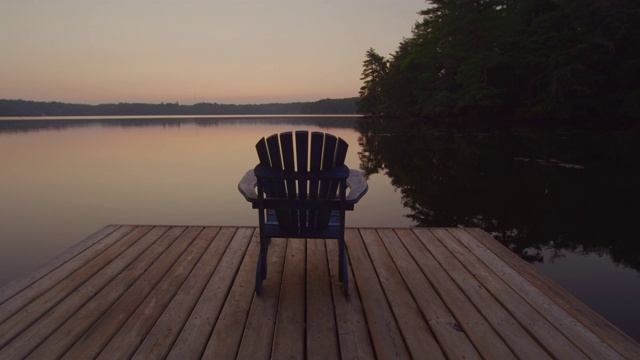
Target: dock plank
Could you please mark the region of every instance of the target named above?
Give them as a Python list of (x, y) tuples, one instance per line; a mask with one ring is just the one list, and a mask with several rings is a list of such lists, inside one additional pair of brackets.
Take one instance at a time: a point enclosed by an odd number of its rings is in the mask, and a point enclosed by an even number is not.
[[(141, 274), (142, 270), (129, 272), (130, 276), (125, 278), (120, 275), (124, 269), (128, 267), (169, 228), (157, 228), (150, 232), (151, 227), (140, 227), (126, 236), (139, 239), (120, 256), (120, 261), (112, 262), (93, 277), (79, 290), (71, 294), (47, 313), (34, 324), (21, 333), (16, 339), (0, 351), (0, 357), (5, 356), (9, 358), (21, 358), (32, 352), (36, 346), (40, 346), (35, 355), (42, 354), (50, 354), (63, 351), (49, 348), (52, 344), (57, 349), (73, 338), (89, 326), (93, 320), (97, 319), (111, 302), (114, 297), (122, 293)], [(120, 292), (112, 285), (120, 282), (112, 280), (119, 277), (126, 284), (120, 287)], [(141, 264), (144, 268), (144, 263), (139, 261), (135, 264)], [(40, 345), (50, 337), (48, 343)]]
[[(116, 230), (123, 227), (116, 225), (107, 225), (65, 251), (56, 256), (32, 272), (16, 279), (7, 284), (0, 289), (0, 305), (32, 284), (68, 262), (74, 257), (96, 243), (103, 240), (107, 236)], [(50, 280), (46, 282), (51, 284), (54, 282)], [(130, 231), (133, 227), (126, 228)]]
[[(472, 236), (474, 242), (490, 250), (514, 271), (513, 275), (527, 280), (519, 285), (530, 284), (544, 295), (538, 299), (544, 302), (551, 301), (572, 317), (568, 320), (562, 315), (562, 323), (555, 318), (553, 323), (563, 329), (567, 320), (571, 324), (579, 322), (596, 335), (596, 340), (588, 334), (588, 338), (583, 338), (585, 331), (578, 334), (571, 338), (575, 342), (589, 341), (588, 349), (593, 343), (601, 345), (603, 350), (598, 350), (597, 354), (603, 351), (610, 352), (607, 348), (611, 347), (619, 354), (628, 359), (640, 359), (640, 345), (605, 319), (557, 284), (548, 278), (530, 264), (521, 260), (517, 255), (510, 251), (487, 233), (479, 229), (466, 229), (467, 233)], [(534, 291), (530, 288), (520, 289), (529, 299), (528, 292)], [(469, 238), (465, 237), (467, 246), (473, 246)], [(504, 274), (503, 268), (497, 271), (498, 275)]]
[[(594, 343), (602, 342), (590, 330), (573, 318), (560, 307), (508, 266), (496, 256), (485, 248), (480, 246), (477, 242), (470, 242), (471, 235), (463, 231), (450, 231), (460, 242), (460, 246), (465, 246), (482, 261), (476, 262), (474, 266), (485, 266), (493, 271), (511, 289), (520, 295), (526, 297), (531, 308), (537, 310), (536, 315), (543, 319), (537, 324), (532, 320), (533, 316), (522, 320), (528, 320), (530, 327), (538, 325), (540, 329), (530, 329), (542, 343), (547, 345), (553, 354), (561, 354), (568, 358), (619, 359), (623, 357), (610, 347), (603, 344), (595, 345)], [(518, 314), (526, 316), (528, 310), (523, 310)], [(511, 296), (520, 301), (525, 301), (523, 297)], [(505, 290), (497, 293), (504, 296)], [(568, 340), (573, 338), (575, 345)], [(452, 240), (451, 244), (458, 244)], [(552, 320), (555, 325), (550, 324)]]
[[(152, 243), (155, 244), (143, 252), (140, 256), (123, 271), (100, 292), (67, 321), (63, 324), (30, 355), (34, 358), (60, 355), (66, 352), (85, 331), (106, 312), (109, 307), (119, 299), (144, 272), (164, 251), (163, 242), (157, 242), (169, 231), (169, 227), (155, 227), (144, 236), (137, 244), (137, 248), (132, 249), (134, 253)], [(37, 327), (43, 331), (47, 327)]]
[(363, 308), (368, 325), (376, 355), (379, 359), (409, 359), (410, 357), (396, 321), (394, 317), (367, 251), (360, 233), (353, 229), (346, 229), (345, 238), (348, 248), (355, 280), (357, 282)]
[(405, 261), (411, 259), (411, 255), (401, 242), (397, 233), (391, 229), (384, 229), (379, 231), (380, 238), (389, 252), (414, 299), (432, 331), (445, 355), (449, 358), (480, 359), (480, 355), (446, 306), (416, 263), (412, 261)]
[(252, 237), (245, 256), (243, 259), (232, 287), (226, 299), (225, 305), (222, 310), (214, 327), (203, 354), (203, 358), (210, 359), (218, 357), (222, 359), (235, 359), (241, 341), (244, 328), (254, 294), (255, 265), (259, 250), (259, 233), (255, 230)]
[[(476, 257), (465, 247), (457, 241), (450, 232), (441, 229), (434, 232), (443, 245), (458, 259), (501, 304), (509, 309), (509, 313), (518, 321), (525, 330), (533, 335), (548, 352), (563, 359), (587, 359), (586, 355), (572, 343), (534, 308), (522, 298), (501, 278), (495, 276), (488, 266), (495, 267), (500, 266), (498, 259), (492, 258), (489, 265), (485, 264)], [(511, 282), (510, 286), (519, 286)]]
[(200, 228), (173, 227), (157, 241), (168, 245), (165, 251), (155, 260), (126, 292), (93, 324), (82, 335), (65, 354), (66, 358), (74, 359), (85, 358), (95, 358), (132, 315), (135, 311), (185, 251), (201, 230)]
[[(132, 227), (120, 227), (117, 231), (110, 233), (107, 237), (91, 246), (87, 249), (76, 256), (60, 256), (70, 260), (58, 267), (46, 265), (42, 267), (49, 269), (55, 267), (56, 271), (49, 273), (34, 283), (5, 301), (0, 306), (0, 322), (3, 322), (17, 312), (29, 304), (43, 294), (51, 292), (50, 290), (61, 282), (67, 280), (70, 275), (78, 272), (78, 269), (83, 266), (130, 232), (135, 228)], [(1, 290), (9, 296), (11, 292), (15, 291), (11, 283), (7, 291)], [(27, 278), (32, 278), (35, 276), (30, 276)], [(58, 262), (54, 260), (54, 263)]]
[(492, 359), (515, 359), (516, 357), (498, 334), (477, 310), (471, 301), (442, 268), (433, 256), (416, 236), (415, 232), (408, 229), (397, 229), (396, 232), (400, 235), (400, 239), (430, 282), (444, 303), (455, 318), (461, 329), (471, 341), (483, 358)]
[[(47, 286), (43, 280), (26, 289), (27, 296), (19, 294), (3, 304), (3, 315), (10, 314), (9, 318), (3, 320), (0, 326), (0, 333), (2, 337), (0, 341), (0, 347), (4, 345), (27, 327), (34, 323), (108, 264), (115, 259), (137, 240), (139, 236), (127, 236), (122, 232), (108, 238), (104, 245), (100, 243), (95, 245), (88, 251), (83, 252), (82, 256), (77, 256), (63, 269), (58, 273), (51, 276), (52, 280), (57, 283), (53, 286)], [(23, 307), (15, 302), (23, 300), (29, 304)], [(120, 235), (125, 235), (122, 241), (112, 242), (120, 239)], [(57, 280), (62, 276), (67, 276), (58, 281)], [(35, 294), (39, 295), (33, 300)], [(33, 288), (39, 288), (33, 292)]]
[(421, 312), (406, 286), (395, 264), (389, 255), (376, 229), (366, 229), (361, 231), (362, 237), (370, 255), (373, 266), (391, 307), (393, 313), (406, 345), (413, 358), (419, 358), (427, 354), (433, 359), (444, 359), (443, 353)]
[(204, 229), (195, 227), (193, 231), (198, 234), (191, 244), (153, 290), (140, 305), (102, 351), (96, 359), (111, 359), (116, 358), (121, 359), (130, 358), (140, 345), (165, 309), (205, 252), (218, 229), (210, 229), (213, 234), (208, 231), (203, 234)]
[(251, 360), (263, 358), (267, 359), (271, 353), (273, 337), (277, 315), (277, 306), (279, 302), (280, 289), (284, 264), (285, 253), (288, 239), (274, 238), (269, 246), (269, 255), (267, 259), (268, 267), (267, 265), (268, 272), (267, 277), (264, 281), (262, 291), (260, 296), (253, 296), (253, 301), (249, 310), (249, 313), (238, 352), (237, 359), (242, 359)]
[(188, 318), (193, 308), (202, 294), (206, 285), (217, 267), (237, 229), (226, 227), (222, 229), (218, 227), (209, 227), (199, 236), (215, 236), (207, 249), (189, 277), (180, 288), (178, 293), (164, 311), (159, 319), (145, 338), (134, 354), (133, 358), (162, 358), (166, 357)]
[(174, 345), (168, 355), (168, 359), (198, 358), (205, 348), (207, 341), (226, 300), (226, 295), (233, 284), (234, 276), (242, 260), (249, 242), (253, 233), (253, 229), (241, 228), (235, 235), (220, 265), (216, 269), (199, 300), (194, 308)]
[(271, 357), (275, 359), (299, 359), (304, 357), (305, 351), (306, 311), (305, 302), (305, 292), (306, 286), (305, 269), (306, 241), (303, 239), (290, 239), (287, 245), (286, 256), (280, 298), (278, 308), (278, 315), (276, 321), (273, 345)]
[(451, 277), (473, 303), (478, 310), (504, 340), (507, 345), (521, 358), (532, 359), (550, 359), (551, 357), (526, 331), (517, 321), (467, 269), (448, 250), (437, 238), (437, 234), (441, 235), (440, 231), (446, 231), (442, 229), (435, 229), (431, 231), (426, 229), (419, 229), (415, 232), (442, 267)]
[(369, 334), (367, 324), (351, 268), (348, 265), (349, 281), (349, 298), (344, 297), (342, 283), (335, 281), (339, 275), (339, 268), (338, 264), (339, 252), (338, 242), (327, 242), (328, 260), (332, 282), (333, 292), (333, 299), (335, 307), (335, 312), (341, 356), (343, 360), (360, 359), (371, 359), (375, 358), (374, 351)]
[(258, 251), (258, 230), (253, 227), (108, 225), (31, 273), (0, 288), (0, 359), (145, 358), (194, 359), (207, 358), (273, 359), (304, 358), (379, 359), (441, 358), (490, 359), (541, 359), (545, 358), (640, 359), (640, 345), (480, 229), (444, 228), (346, 229), (349, 287), (349, 296), (345, 298), (338, 276), (338, 249), (336, 240), (272, 239), (267, 259), (269, 272), (260, 297), (254, 294), (255, 269)]
[(337, 335), (337, 327), (334, 314), (334, 309), (331, 290), (329, 271), (326, 252), (325, 241), (320, 239), (307, 240), (307, 341), (308, 359), (335, 359), (339, 358), (339, 351)]

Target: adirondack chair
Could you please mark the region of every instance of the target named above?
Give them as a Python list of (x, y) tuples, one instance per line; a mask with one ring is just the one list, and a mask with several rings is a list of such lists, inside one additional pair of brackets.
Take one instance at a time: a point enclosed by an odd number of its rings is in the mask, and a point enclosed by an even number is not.
[(348, 297), (348, 278), (346, 248), (344, 239), (345, 211), (354, 209), (354, 206), (366, 192), (368, 188), (361, 171), (351, 170), (344, 164), (348, 145), (344, 140), (332, 135), (319, 132), (298, 131), (275, 134), (261, 139), (256, 145), (259, 163), (254, 169), (247, 171), (238, 186), (239, 190), (252, 207), (259, 210), (260, 251), (256, 271), (255, 292), (260, 295), (262, 282), (267, 276), (267, 252), (270, 239), (275, 237), (292, 238), (338, 238), (339, 248), (339, 279), (342, 283), (344, 295)]

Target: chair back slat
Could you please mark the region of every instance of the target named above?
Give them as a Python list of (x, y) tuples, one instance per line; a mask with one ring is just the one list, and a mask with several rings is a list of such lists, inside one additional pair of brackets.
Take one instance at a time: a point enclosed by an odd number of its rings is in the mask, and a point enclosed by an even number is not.
[[(256, 145), (256, 149), (259, 157), (260, 164), (267, 166), (271, 166), (271, 162), (268, 147), (265, 138), (261, 138)], [(265, 188), (265, 193), (269, 196), (276, 196), (276, 191), (274, 182), (271, 181), (264, 184)]]
[[(322, 162), (322, 155), (324, 147), (324, 140), (325, 134), (320, 132), (313, 132), (311, 135), (310, 158), (310, 171), (317, 171), (321, 170)], [(309, 199), (318, 199), (319, 180), (309, 180)], [(307, 224), (310, 229), (316, 229), (318, 225), (317, 218), (317, 210), (313, 209), (308, 212)]]
[[(342, 166), (345, 162), (348, 145), (343, 139), (338, 139), (336, 147), (335, 152), (333, 167)], [(339, 182), (333, 181), (330, 185), (328, 193), (331, 197), (335, 197), (337, 193)]]
[[(287, 171), (295, 172), (295, 156), (293, 140), (293, 134), (290, 132), (284, 132), (280, 134), (280, 144), (284, 170)], [(288, 216), (287, 220), (291, 226), (299, 227), (298, 221), (299, 217), (298, 210), (291, 209), (281, 212), (280, 216)], [(286, 179), (285, 183), (288, 199), (296, 199), (297, 196), (296, 183), (295, 179)]]
[[(266, 142), (269, 153), (269, 157), (272, 169), (283, 170), (283, 165), (281, 147), (278, 134), (274, 134), (266, 138)], [(266, 185), (266, 189), (268, 197), (275, 198), (287, 198), (287, 188), (284, 180), (274, 180), (267, 181)], [(286, 227), (290, 227), (293, 226), (291, 212), (283, 209), (279, 209), (275, 212), (279, 223)]]
[(283, 168), (288, 171), (295, 171), (295, 157), (293, 141), (293, 136), (292, 132), (286, 132), (280, 134), (280, 140), (281, 152), (283, 163)]
[(329, 169), (334, 167), (334, 163), (336, 150), (337, 138), (336, 136), (330, 134), (326, 134), (324, 143), (322, 161), (322, 169)]
[[(317, 171), (321, 170), (321, 166), (322, 156), (324, 141), (324, 134), (319, 132), (313, 132), (311, 136), (311, 145), (309, 163), (309, 171)], [(318, 180), (314, 180), (310, 181), (309, 188), (309, 196), (313, 199), (317, 198), (318, 192)]]
[(268, 166), (271, 166), (271, 162), (269, 158), (269, 154), (265, 138), (263, 138), (256, 144), (256, 148), (258, 155), (260, 164)]
[[(325, 151), (326, 159), (332, 159), (332, 167), (344, 165), (345, 160), (348, 147), (348, 144), (342, 139), (337, 138), (335, 146), (334, 148), (333, 139), (329, 145), (329, 151)], [(324, 197), (329, 199), (338, 197), (337, 192), (339, 188), (340, 182), (336, 180), (326, 180), (327, 185), (321, 186), (321, 193)], [(330, 211), (325, 211), (318, 215), (322, 223), (328, 223), (330, 219), (331, 213)], [(328, 160), (324, 164), (329, 164)]]
[(279, 139), (277, 134), (273, 134), (266, 139), (267, 144), (269, 152), (269, 156), (271, 163), (271, 167), (275, 169), (281, 170), (283, 169), (281, 156)]
[[(277, 134), (269, 136), (266, 140), (269, 152), (269, 156), (271, 163), (271, 167), (278, 170), (283, 170), (281, 153), (279, 140)], [(274, 181), (275, 193), (270, 196), (281, 198), (286, 196), (286, 188), (283, 180)]]
[[(335, 167), (336, 146), (337, 148), (338, 139), (334, 135), (326, 134), (324, 144), (322, 160), (322, 169), (329, 169)], [(319, 199), (331, 199), (336, 198), (336, 190), (339, 183), (338, 181), (326, 180), (321, 180), (319, 187)], [(316, 214), (318, 226), (322, 226), (329, 222), (330, 214), (330, 210), (318, 210), (317, 214)]]
[[(296, 154), (297, 170), (300, 173), (304, 173), (308, 172), (309, 166), (309, 135), (308, 131), (295, 131)], [(299, 180), (297, 185), (298, 187), (298, 198), (304, 200), (308, 198), (308, 193), (309, 185), (307, 180)], [(302, 228), (307, 225), (308, 217), (308, 211), (303, 209), (299, 210), (298, 209), (299, 223)]]
[[(336, 149), (337, 139), (334, 135), (326, 134), (324, 143), (322, 159), (322, 169), (329, 169), (334, 167), (335, 153)], [(324, 180), (320, 182), (319, 195), (319, 199), (326, 199), (332, 197), (329, 192), (330, 184), (330, 180)], [(333, 195), (335, 196), (335, 192)]]
[(297, 172), (305, 172), (309, 170), (309, 136), (308, 131), (296, 131), (296, 150)]
[[(292, 132), (286, 132), (280, 134), (280, 143), (284, 170), (294, 172), (295, 170), (295, 155), (294, 150), (293, 137)], [(291, 179), (292, 180), (286, 180), (286, 184), (287, 196), (290, 200), (296, 198), (296, 184), (295, 180)]]
[(313, 132), (311, 135), (310, 158), (310, 171), (317, 171), (321, 170), (321, 166), (322, 156), (324, 144), (324, 138), (325, 134), (320, 132)]
[(336, 149), (336, 153), (335, 157), (334, 166), (339, 166), (344, 165), (348, 148), (348, 146), (347, 142), (342, 139), (339, 139), (338, 142)]
[[(297, 171), (300, 173), (304, 173), (308, 172), (309, 168), (309, 135), (307, 131), (296, 131), (295, 135), (296, 149), (296, 153)], [(298, 190), (299, 198), (306, 199), (308, 194), (308, 188), (309, 188), (307, 180), (299, 180), (298, 185)]]

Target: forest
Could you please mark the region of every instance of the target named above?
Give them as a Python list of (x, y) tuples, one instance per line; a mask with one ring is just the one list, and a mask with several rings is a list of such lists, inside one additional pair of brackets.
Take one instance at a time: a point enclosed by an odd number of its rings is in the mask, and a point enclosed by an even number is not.
[(640, 2), (627, 0), (429, 0), (426, 9), (420, 12), (423, 19), (415, 24), (411, 36), (402, 41), (395, 52), (387, 57), (379, 54), (372, 48), (366, 52), (362, 74), (363, 85), (359, 92), (358, 113), (407, 118), (423, 122), (486, 121), (550, 123), (583, 123), (607, 125), (640, 125), (640, 26)]
[(344, 99), (324, 99), (313, 102), (279, 103), (238, 105), (230, 104), (206, 103), (198, 103), (191, 105), (182, 105), (178, 103), (162, 103), (158, 104), (138, 103), (124, 103), (91, 105), (83, 104), (73, 104), (58, 102), (43, 102), (19, 100), (0, 100), (0, 116), (12, 117), (47, 116), (128, 116), (151, 115), (290, 115), (296, 115), (349, 114), (355, 114), (357, 98), (346, 98)]

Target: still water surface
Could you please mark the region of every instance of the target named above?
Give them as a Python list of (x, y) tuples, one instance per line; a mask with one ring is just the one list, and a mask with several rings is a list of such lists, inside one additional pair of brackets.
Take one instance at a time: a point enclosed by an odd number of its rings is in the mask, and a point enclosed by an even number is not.
[[(634, 338), (640, 340), (640, 280), (638, 260), (637, 232), (619, 230), (634, 221), (638, 211), (617, 214), (625, 202), (618, 199), (607, 201), (608, 197), (640, 198), (621, 178), (638, 169), (615, 151), (630, 152), (629, 148), (602, 151), (600, 163), (610, 163), (616, 170), (608, 174), (588, 172), (599, 162), (580, 158), (580, 148), (564, 149), (571, 134), (501, 134), (482, 131), (464, 132), (394, 127), (351, 117), (261, 118), (198, 118), (200, 119), (16, 120), (0, 122), (0, 286), (32, 270), (106, 224), (231, 225), (256, 225), (257, 215), (237, 191), (237, 181), (257, 163), (254, 146), (258, 138), (278, 132), (303, 129), (333, 133), (350, 143), (346, 165), (369, 172), (369, 192), (347, 217), (347, 225), (361, 227), (453, 226), (481, 226)], [(599, 145), (585, 140), (588, 136), (580, 134), (584, 146)], [(620, 142), (619, 138), (604, 139), (598, 134), (598, 141)], [(522, 144), (530, 141), (536, 149), (532, 150)], [(619, 190), (603, 189), (609, 185)]]

